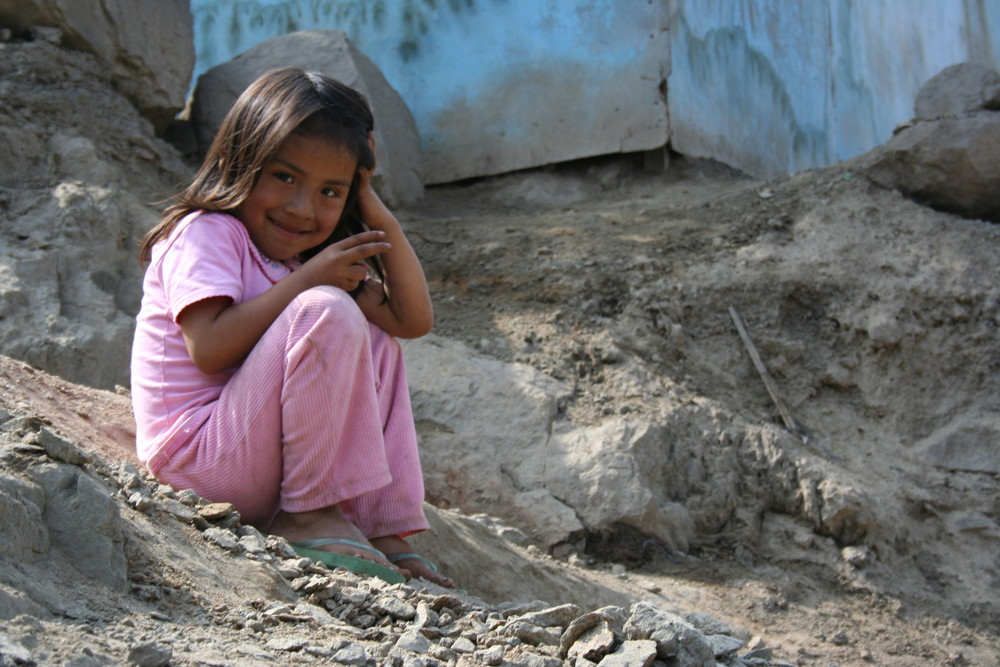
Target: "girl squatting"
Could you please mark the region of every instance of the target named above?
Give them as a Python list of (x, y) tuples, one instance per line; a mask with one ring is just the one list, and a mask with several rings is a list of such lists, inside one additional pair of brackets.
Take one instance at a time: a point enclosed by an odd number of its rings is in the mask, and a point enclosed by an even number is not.
[(397, 339), (420, 337), (432, 329), (433, 311), (423, 270), (401, 227), (369, 184), (376, 163), (372, 113), (363, 95), (324, 75), (288, 68), (263, 74), (237, 100), (223, 122), (193, 182), (179, 194), (142, 241), (141, 258), (147, 265), (132, 355), (132, 393), (139, 455), (154, 475), (177, 488), (191, 488), (208, 500), (232, 502), (246, 522), (285, 538), (302, 554), (391, 580), (416, 575), (445, 586), (453, 584), (410, 547), (405, 538), (428, 527), (423, 511), (423, 484), (403, 358)]

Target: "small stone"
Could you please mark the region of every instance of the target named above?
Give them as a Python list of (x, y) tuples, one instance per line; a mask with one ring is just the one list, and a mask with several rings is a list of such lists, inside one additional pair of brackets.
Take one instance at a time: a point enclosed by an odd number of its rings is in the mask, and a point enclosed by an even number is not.
[(722, 658), (730, 655), (738, 651), (744, 647), (744, 642), (737, 638), (728, 635), (720, 634), (713, 634), (711, 635), (706, 635), (706, 639), (712, 650), (716, 658)]
[(420, 601), (416, 608), (416, 614), (413, 620), (413, 625), (417, 628), (427, 628), (436, 625), (439, 615), (430, 606), (426, 601)]
[(745, 661), (749, 661), (758, 660), (767, 662), (771, 662), (773, 658), (773, 650), (770, 648), (761, 646), (753, 649), (742, 655), (741, 658)]
[(332, 658), (335, 663), (352, 666), (362, 667), (367, 664), (368, 659), (368, 655), (365, 649), (362, 645), (352, 642), (342, 647), (333, 654)]
[(537, 625), (523, 621), (516, 620), (508, 624), (502, 631), (506, 636), (515, 637), (525, 643), (533, 646), (546, 645), (558, 646), (560, 642), (560, 635), (547, 629)]
[(177, 492), (177, 500), (183, 504), (192, 507), (197, 506), (200, 498), (196, 492), (192, 489), (185, 489)]
[(335, 622), (331, 615), (321, 608), (313, 604), (303, 602), (296, 605), (292, 612), (299, 617), (308, 618), (320, 625), (330, 625)]
[(375, 612), (389, 615), (396, 619), (403, 620), (408, 620), (413, 619), (416, 615), (416, 609), (408, 603), (393, 597), (383, 597), (373, 602), (371, 609)]
[(503, 664), (505, 651), (503, 646), (499, 645), (495, 645), (486, 649), (476, 652), (475, 656), (481, 663), (492, 666), (497, 666)]
[(146, 642), (131, 647), (128, 654), (128, 659), (129, 663), (138, 667), (166, 667), (172, 658), (172, 648), (168, 645), (157, 642)]
[(467, 638), (463, 637), (459, 637), (452, 643), (451, 649), (457, 653), (461, 653), (466, 654), (474, 652), (476, 648), (475, 644)]
[(173, 488), (169, 485), (163, 484), (159, 484), (157, 488), (157, 493), (165, 497), (175, 499), (177, 495)]
[(403, 633), (398, 639), (395, 645), (397, 648), (404, 649), (414, 653), (425, 654), (430, 648), (432, 642), (418, 631), (412, 630)]
[(215, 527), (210, 527), (202, 533), (207, 540), (228, 551), (235, 553), (240, 551), (240, 545), (235, 536), (232, 532), (223, 528)]
[(659, 585), (654, 582), (650, 580), (641, 580), (637, 582), (640, 587), (649, 592), (654, 593), (659, 593), (663, 590)]
[(580, 614), (580, 608), (574, 604), (564, 604), (555, 607), (551, 607), (523, 614), (510, 620), (522, 621), (543, 627), (559, 626), (565, 628)]
[(451, 663), (457, 661), (457, 657), (454, 651), (444, 646), (433, 644), (428, 652), (428, 656), (446, 663)]
[(186, 523), (191, 523), (196, 515), (195, 510), (189, 506), (185, 505), (174, 499), (167, 497), (161, 501), (160, 505), (164, 510), (179, 520)]
[(847, 634), (842, 629), (833, 635), (830, 640), (834, 645), (843, 646), (849, 644), (849, 638)]
[(615, 636), (608, 622), (603, 620), (585, 632), (572, 644), (568, 651), (568, 657), (574, 657), (579, 656), (592, 661), (597, 661), (612, 650), (615, 642)]
[(356, 606), (360, 606), (364, 604), (368, 601), (370, 595), (368, 591), (355, 587), (346, 587), (340, 590), (340, 597), (346, 601)]
[(199, 508), (198, 513), (201, 517), (209, 521), (216, 521), (224, 519), (233, 513), (235, 509), (231, 503), (210, 503)]
[(74, 443), (60, 436), (43, 426), (39, 429), (37, 440), (39, 445), (43, 447), (50, 458), (75, 465), (83, 465), (91, 461), (91, 456), (82, 450)]
[(280, 637), (269, 639), (265, 645), (268, 649), (288, 652), (295, 651), (299, 651), (307, 646), (307, 640), (300, 638), (283, 638)]
[(245, 551), (252, 554), (260, 554), (266, 552), (266, 545), (265, 541), (262, 537), (253, 535), (246, 535), (239, 538), (238, 542)]
[(730, 635), (734, 634), (728, 625), (716, 618), (704, 612), (691, 612), (683, 615), (683, 619), (706, 635)]
[(143, 512), (147, 512), (152, 507), (153, 503), (151, 499), (139, 492), (135, 492), (130, 495), (127, 500), (128, 504), (138, 511)]
[(655, 661), (657, 653), (656, 641), (650, 640), (627, 640), (615, 651), (605, 656), (600, 662), (601, 667), (649, 667)]

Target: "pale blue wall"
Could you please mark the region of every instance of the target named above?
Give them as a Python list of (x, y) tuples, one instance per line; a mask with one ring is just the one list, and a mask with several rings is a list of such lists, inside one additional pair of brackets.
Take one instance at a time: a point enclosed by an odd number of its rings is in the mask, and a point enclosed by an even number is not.
[[(668, 71), (669, 140), (679, 152), (717, 159), (759, 176), (778, 175), (853, 157), (889, 139), (894, 125), (911, 118), (914, 96), (924, 82), (947, 65), (969, 60), (1000, 69), (1000, 0), (192, 0), (196, 38), (197, 74), (266, 38), (299, 29), (342, 29), (375, 62), (411, 108), (435, 173), (427, 182), (487, 173), (619, 150), (639, 150), (661, 145), (668, 135), (667, 117), (657, 124), (650, 119), (666, 112), (659, 88)], [(547, 146), (542, 142), (560, 126), (576, 123), (581, 130)], [(609, 122), (608, 99), (623, 108), (621, 123)], [(468, 137), (470, 118), (483, 134), (476, 143)], [(617, 142), (595, 141), (618, 133)]]
[(1000, 0), (692, 0), (679, 0), (671, 7), (670, 38), (673, 57), (668, 94), (673, 146), (681, 152), (716, 158), (755, 174), (767, 176), (828, 164), (858, 155), (889, 139), (896, 124), (912, 118), (914, 97), (925, 81), (948, 65), (969, 60), (997, 68), (1000, 64)]
[(341, 29), (380, 69), (410, 108), (420, 132), (424, 151), (424, 177), (428, 184), (606, 153), (650, 149), (667, 142), (666, 103), (658, 86), (666, 75), (667, 48), (662, 27), (666, 12), (660, 0), (588, 0), (551, 2), (535, 0), (192, 0), (196, 43), (196, 75), (266, 38), (301, 29)]

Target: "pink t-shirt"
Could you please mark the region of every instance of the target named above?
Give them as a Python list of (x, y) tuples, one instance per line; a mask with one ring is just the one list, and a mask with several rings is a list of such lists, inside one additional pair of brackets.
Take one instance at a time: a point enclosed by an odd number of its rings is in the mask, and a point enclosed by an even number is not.
[(295, 267), (266, 257), (255, 247), (241, 222), (228, 214), (196, 212), (184, 217), (167, 239), (153, 246), (151, 261), (144, 275), (142, 306), (138, 315), (132, 353), (131, 370), (132, 399), (137, 429), (137, 454), (154, 473), (175, 450), (189, 440), (209, 416), (226, 383), (235, 371), (235, 367), (214, 375), (204, 374), (192, 363), (176, 318), (187, 306), (210, 297), (229, 297), (236, 304), (259, 296)]

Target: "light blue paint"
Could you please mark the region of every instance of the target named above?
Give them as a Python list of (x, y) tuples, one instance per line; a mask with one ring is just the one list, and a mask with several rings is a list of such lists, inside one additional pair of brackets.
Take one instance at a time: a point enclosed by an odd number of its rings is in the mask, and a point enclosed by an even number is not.
[(852, 158), (890, 139), (894, 126), (913, 117), (913, 102), (921, 86), (944, 67), (969, 60), (1000, 69), (1000, 3), (996, 0), (764, 0), (676, 0), (671, 19), (672, 68), (668, 96), (673, 141), (677, 150), (719, 159), (759, 176), (772, 176)]
[[(530, 166), (617, 150), (642, 150), (666, 139), (666, 118), (658, 128), (621, 124), (618, 144), (588, 140), (589, 136), (615, 132), (613, 102), (633, 113), (662, 108), (657, 89), (668, 70), (669, 141), (681, 152), (718, 159), (757, 176), (768, 177), (847, 159), (887, 141), (896, 125), (911, 118), (915, 93), (929, 78), (948, 65), (969, 60), (1000, 69), (1000, 0), (537, 0), (192, 0), (196, 43), (196, 75), (267, 38), (300, 29), (341, 29), (371, 58), (408, 104), (420, 131), (427, 159), (432, 166), (463, 162), (459, 176), (495, 173), (506, 165)], [(544, 139), (570, 124), (578, 124), (577, 134), (567, 133), (564, 150), (543, 149)], [(482, 131), (478, 144), (470, 142), (470, 128)], [(670, 25), (669, 41), (659, 38), (662, 24)], [(651, 72), (650, 62), (662, 63), (662, 73)]]
[[(646, 0), (587, 0), (548, 2), (533, 0), (192, 0), (197, 55), (196, 76), (267, 38), (302, 29), (341, 29), (380, 69), (406, 102), (419, 128), (425, 151), (425, 162), (434, 165), (440, 151), (461, 156), (484, 149), (484, 142), (472, 143), (469, 127), (477, 123), (491, 134), (483, 138), (496, 150), (472, 168), (490, 171), (490, 163), (524, 166), (581, 157), (575, 141), (566, 142), (567, 152), (529, 155), (547, 130), (531, 114), (532, 110), (559, 105), (550, 95), (566, 92), (560, 88), (560, 72), (575, 73), (580, 82), (573, 87), (572, 111), (585, 123), (590, 111), (607, 105), (598, 98), (605, 83), (635, 69), (637, 60), (650, 58), (650, 51), (662, 7)], [(650, 122), (661, 127), (661, 145), (666, 138), (666, 117)], [(648, 85), (653, 98), (662, 75)], [(652, 57), (668, 57), (662, 47)], [(649, 141), (630, 150), (654, 147)], [(642, 136), (623, 122), (623, 130)], [(612, 153), (615, 139), (602, 151)], [(451, 164), (446, 154), (437, 163)], [(558, 124), (562, 119), (544, 121)]]

